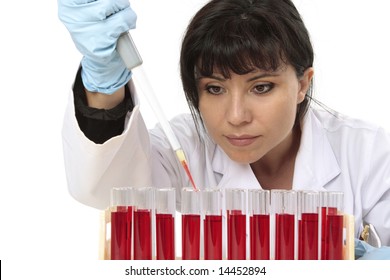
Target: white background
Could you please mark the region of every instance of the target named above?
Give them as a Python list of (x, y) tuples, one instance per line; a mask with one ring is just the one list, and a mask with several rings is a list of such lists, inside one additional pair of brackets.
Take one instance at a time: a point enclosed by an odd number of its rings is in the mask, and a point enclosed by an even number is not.
[[(0, 32), (1, 93), (0, 126), (0, 256), (8, 279), (20, 279), (24, 276), (31, 275), (39, 276), (46, 271), (58, 272), (56, 278), (72, 269), (73, 264), (98, 259), (98, 249), (99, 211), (79, 204), (68, 195), (62, 159), (61, 126), (69, 91), (81, 57), (74, 46), (67, 31), (57, 17), (57, 2), (45, 0), (31, 1), (1, 1)], [(389, 38), (390, 14), (390, 1), (386, 0), (296, 0), (295, 3), (300, 11), (311, 35), (315, 51), (315, 97), (335, 110), (379, 124), (390, 130), (390, 111), (389, 106), (390, 84), (390, 42)], [(187, 111), (179, 80), (178, 65), (180, 41), (186, 25), (193, 14), (206, 0), (132, 0), (132, 6), (138, 15), (137, 29), (132, 34), (144, 61), (144, 68), (168, 117)], [(155, 120), (145, 102), (143, 109), (148, 126), (152, 126)], [(59, 261), (67, 261), (71, 264), (59, 266)]]

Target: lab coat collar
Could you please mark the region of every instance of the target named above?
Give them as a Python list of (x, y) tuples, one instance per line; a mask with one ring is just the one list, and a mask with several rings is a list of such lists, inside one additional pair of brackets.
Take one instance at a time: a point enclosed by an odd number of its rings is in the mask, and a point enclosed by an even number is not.
[[(300, 147), (296, 158), (293, 182), (293, 189), (300, 190), (308, 189), (322, 191), (327, 183), (340, 174), (340, 168), (337, 161), (324, 129), (320, 121), (315, 114), (310, 108), (303, 121)], [(249, 164), (240, 164), (231, 160), (218, 145), (214, 152), (212, 163), (212, 168), (215, 173), (219, 173), (222, 177), (218, 185), (221, 188), (261, 188)]]

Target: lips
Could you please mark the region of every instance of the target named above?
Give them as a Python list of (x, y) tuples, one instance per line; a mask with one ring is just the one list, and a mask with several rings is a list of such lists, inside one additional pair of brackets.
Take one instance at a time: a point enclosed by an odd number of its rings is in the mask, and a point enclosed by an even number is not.
[(255, 142), (259, 137), (260, 136), (244, 135), (238, 135), (240, 136), (234, 135), (227, 135), (225, 136), (229, 143), (234, 146), (241, 147), (248, 146)]

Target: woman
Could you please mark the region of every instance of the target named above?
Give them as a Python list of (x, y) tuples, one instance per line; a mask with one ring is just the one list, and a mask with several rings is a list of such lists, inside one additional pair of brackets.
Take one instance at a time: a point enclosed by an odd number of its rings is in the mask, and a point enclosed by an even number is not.
[[(375, 225), (383, 245), (390, 245), (390, 138), (381, 128), (363, 122), (310, 106), (313, 77), (313, 52), (308, 33), (298, 12), (291, 1), (235, 0), (214, 0), (205, 5), (193, 18), (183, 40), (180, 62), (183, 87), (193, 116), (181, 115), (172, 120), (171, 124), (187, 157), (190, 169), (198, 187), (203, 188), (215, 186), (223, 188), (243, 187), (248, 188), (343, 191), (345, 196), (344, 211), (355, 216), (357, 233), (363, 221)], [(64, 152), (69, 190), (76, 199), (87, 205), (102, 209), (108, 207), (110, 188), (118, 186), (141, 186), (148, 185), (186, 187), (190, 183), (161, 129), (147, 130), (140, 115), (137, 97), (131, 82), (131, 74), (124, 66), (114, 47), (120, 34), (135, 26), (135, 15), (126, 0), (110, 3), (93, 2), (76, 6), (83, 0), (59, 0), (60, 17), (69, 30), (76, 45), (84, 56), (74, 86), (64, 125)]]

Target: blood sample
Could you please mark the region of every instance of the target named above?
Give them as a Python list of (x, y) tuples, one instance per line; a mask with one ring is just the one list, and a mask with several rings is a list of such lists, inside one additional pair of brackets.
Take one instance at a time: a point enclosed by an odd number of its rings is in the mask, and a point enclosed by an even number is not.
[(222, 247), (223, 241), (222, 206), (222, 194), (220, 189), (211, 188), (202, 191), (202, 197), (201, 195), (202, 205), (203, 233), (204, 249), (204, 260), (221, 260), (223, 257), (223, 251)]
[(271, 190), (271, 211), (274, 215), (274, 227), (275, 231), (274, 242), (274, 258), (277, 260), (293, 260), (297, 258), (296, 233), (297, 196), (297, 192), (290, 190), (278, 190), (274, 189), (276, 190)]
[(227, 246), (228, 254), (227, 258), (230, 260), (246, 260), (246, 193), (244, 189), (226, 189), (226, 199), (227, 221)]
[(111, 192), (111, 236), (110, 249), (111, 260), (131, 260), (132, 231), (132, 222), (133, 208), (131, 205), (131, 188), (113, 188)]
[(181, 202), (182, 224), (182, 260), (200, 260), (200, 221), (201, 217), (200, 198), (200, 191), (195, 190), (192, 188), (183, 188), (181, 194)]
[(153, 198), (154, 194), (153, 189), (149, 187), (143, 188), (134, 188), (135, 199), (134, 222), (134, 260), (152, 260), (152, 218), (153, 204), (154, 200)]
[(200, 214), (182, 214), (182, 260), (200, 260)]
[(298, 233), (298, 259), (303, 260), (319, 260), (319, 252), (318, 248), (319, 244), (319, 196), (318, 192), (312, 191), (299, 191), (298, 194), (298, 202), (299, 200), (298, 211), (299, 228)]
[(344, 197), (342, 192), (320, 192), (321, 222), (321, 260), (338, 260), (343, 259), (343, 214), (342, 216), (343, 199)]
[(269, 211), (270, 201), (269, 191), (260, 189), (251, 189), (248, 194), (249, 194), (250, 237), (250, 259), (255, 260), (270, 260), (270, 215)]
[(155, 198), (156, 220), (156, 260), (174, 260), (175, 258), (175, 215), (176, 209), (175, 188), (161, 188), (155, 190)]

